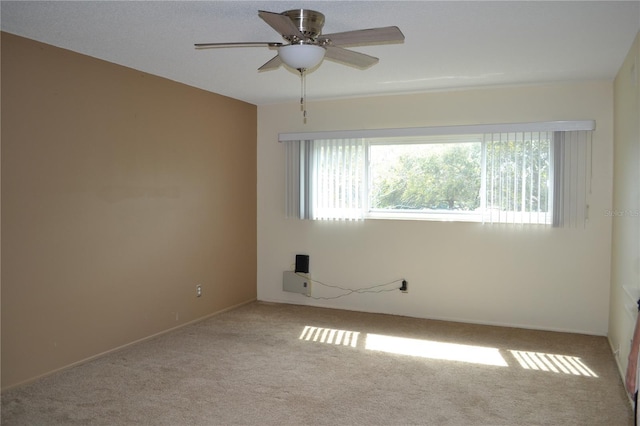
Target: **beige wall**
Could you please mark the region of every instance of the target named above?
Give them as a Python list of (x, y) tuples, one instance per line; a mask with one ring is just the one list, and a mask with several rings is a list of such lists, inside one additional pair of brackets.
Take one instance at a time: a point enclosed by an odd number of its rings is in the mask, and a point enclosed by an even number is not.
[[(3, 389), (87, 358), (256, 298), (256, 106), (4, 33), (2, 35), (2, 383)], [(202, 284), (203, 296), (196, 299), (195, 285)]]
[(640, 34), (639, 32), (615, 80), (614, 87), (614, 188), (613, 209), (616, 213), (613, 220), (611, 287), (611, 295), (609, 337), (612, 347), (617, 354), (618, 366), (623, 374), (627, 367), (627, 359), (630, 349), (630, 340), (633, 334), (637, 312), (637, 301), (640, 297), (640, 71)]
[[(608, 324), (611, 233), (611, 219), (604, 212), (611, 208), (613, 139), (613, 89), (610, 81), (498, 88), (316, 102), (308, 100), (309, 122), (304, 126), (297, 103), (258, 107), (258, 298), (262, 300), (379, 312), (410, 316), (606, 335)], [(285, 132), (565, 120), (595, 119), (597, 127), (593, 137), (593, 191), (590, 196), (591, 218), (585, 229), (559, 229), (426, 221), (370, 220), (353, 223), (293, 220), (284, 218), (284, 148), (278, 141), (278, 132)], [(318, 281), (355, 288), (406, 278), (409, 283), (409, 293), (356, 294), (335, 300), (320, 300), (282, 291), (282, 271), (290, 269), (296, 253), (309, 253), (311, 274)], [(316, 285), (314, 296), (336, 295)], [(309, 74), (307, 83), (313, 85), (313, 74)]]

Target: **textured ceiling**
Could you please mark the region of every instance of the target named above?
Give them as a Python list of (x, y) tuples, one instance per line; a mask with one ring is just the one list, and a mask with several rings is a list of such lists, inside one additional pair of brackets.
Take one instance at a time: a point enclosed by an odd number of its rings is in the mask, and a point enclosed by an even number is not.
[(258, 68), (277, 53), (265, 47), (196, 50), (192, 45), (197, 42), (263, 41), (282, 42), (282, 38), (257, 15), (258, 10), (277, 12), (301, 8), (319, 10), (326, 18), (323, 33), (396, 25), (405, 33), (405, 43), (352, 48), (380, 58), (380, 62), (367, 70), (360, 70), (326, 60), (307, 76), (307, 95), (310, 100), (487, 86), (601, 79), (613, 80), (640, 27), (640, 1), (516, 1), (510, 2), (462, 1), (328, 1), (285, 1), (161, 1), (75, 1), (69, 2), (1, 1), (0, 8), (2, 30), (146, 72), (258, 105), (294, 101), (300, 97), (300, 78), (296, 72), (282, 67), (273, 71), (257, 72)]

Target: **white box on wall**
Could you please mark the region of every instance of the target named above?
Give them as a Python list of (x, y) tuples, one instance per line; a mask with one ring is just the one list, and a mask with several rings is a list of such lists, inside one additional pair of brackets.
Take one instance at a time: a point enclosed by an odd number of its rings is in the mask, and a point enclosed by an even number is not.
[(311, 290), (310, 279), (302, 275), (292, 271), (283, 271), (283, 291), (299, 293), (305, 295), (309, 295)]

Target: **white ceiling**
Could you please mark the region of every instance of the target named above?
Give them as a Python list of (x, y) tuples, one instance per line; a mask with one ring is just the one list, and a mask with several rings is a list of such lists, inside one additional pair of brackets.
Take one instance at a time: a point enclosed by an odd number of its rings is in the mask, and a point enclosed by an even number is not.
[(380, 58), (380, 62), (367, 70), (360, 70), (326, 60), (307, 76), (307, 97), (311, 100), (487, 86), (601, 79), (614, 79), (640, 27), (640, 5), (638, 1), (469, 1), (281, 1), (70, 1), (4, 1), (0, 2), (1, 30), (85, 54), (258, 105), (294, 101), (300, 97), (300, 79), (297, 72), (282, 67), (274, 71), (258, 72), (258, 68), (277, 53), (265, 47), (196, 50), (192, 44), (198, 42), (261, 41), (283, 42), (280, 36), (257, 15), (258, 10), (277, 12), (302, 8), (317, 10), (325, 15), (324, 33), (397, 25), (406, 36), (405, 43), (352, 48)]

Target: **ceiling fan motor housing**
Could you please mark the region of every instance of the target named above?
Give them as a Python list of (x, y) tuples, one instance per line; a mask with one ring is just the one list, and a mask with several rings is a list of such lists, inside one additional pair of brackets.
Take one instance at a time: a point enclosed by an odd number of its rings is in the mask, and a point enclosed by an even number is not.
[(298, 28), (303, 35), (309, 39), (298, 41), (301, 43), (312, 41), (313, 42), (321, 34), (325, 19), (325, 16), (321, 13), (317, 11), (306, 9), (296, 9), (283, 12), (281, 14), (288, 17)]

